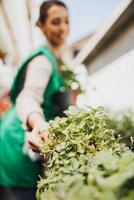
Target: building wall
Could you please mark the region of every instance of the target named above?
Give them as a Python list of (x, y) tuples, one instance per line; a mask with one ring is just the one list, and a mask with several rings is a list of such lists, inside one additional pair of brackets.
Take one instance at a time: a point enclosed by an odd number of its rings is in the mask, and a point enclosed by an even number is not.
[(112, 110), (122, 110), (129, 109), (129, 108), (134, 110), (134, 49), (119, 57), (109, 64), (100, 70), (92, 74), (89, 78), (87, 86), (87, 91), (86, 95), (78, 99), (78, 105), (83, 106), (81, 105), (98, 106), (100, 105), (108, 108)]
[(93, 35), (95, 33), (92, 33), (78, 41), (73, 44), (65, 49), (64, 49), (63, 53), (63, 57), (64, 61), (68, 64), (72, 63), (73, 60), (81, 50), (88, 41), (89, 43), (89, 41)]
[(107, 65), (122, 55), (131, 50), (134, 49), (134, 23), (132, 24), (130, 24), (122, 30), (120, 34), (118, 34), (114, 40), (109, 41), (108, 47), (101, 51), (94, 60), (86, 65), (88, 69), (89, 73), (90, 74)]

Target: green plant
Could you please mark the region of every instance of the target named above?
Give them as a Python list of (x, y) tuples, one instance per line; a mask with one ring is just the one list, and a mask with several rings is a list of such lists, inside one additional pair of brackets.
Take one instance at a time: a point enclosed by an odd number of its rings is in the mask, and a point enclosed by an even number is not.
[(77, 77), (76, 75), (67, 65), (63, 64), (60, 66), (60, 70), (62, 74), (62, 75), (64, 78), (64, 89), (71, 89), (75, 90), (79, 93), (85, 92), (82, 90), (84, 89), (82, 89), (80, 84), (78, 80), (77, 81)]
[(122, 142), (126, 143), (129, 146), (133, 148), (133, 144), (134, 132), (134, 113), (131, 111), (127, 111), (123, 112), (119, 112), (113, 115), (110, 122), (110, 127), (115, 130), (115, 136), (118, 135), (120, 135), (122, 139)]
[(75, 107), (70, 107), (65, 113), (67, 117), (61, 118), (57, 117), (54, 121), (50, 121), (48, 133), (48, 141), (42, 145), (41, 151), (45, 158), (44, 167), (44, 177), (42, 177), (38, 184), (37, 198), (40, 200), (106, 200), (108, 199), (113, 200), (130, 200), (133, 195), (133, 189), (131, 185), (134, 183), (134, 154), (124, 146), (120, 145), (118, 138), (115, 138), (113, 129), (109, 128), (109, 124), (110, 120), (101, 107), (94, 109), (90, 108), (86, 110), (79, 109)]

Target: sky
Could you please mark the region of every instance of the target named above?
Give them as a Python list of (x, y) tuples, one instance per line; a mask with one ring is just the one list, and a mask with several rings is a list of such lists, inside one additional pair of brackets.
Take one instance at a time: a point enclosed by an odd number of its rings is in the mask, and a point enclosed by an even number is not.
[(71, 44), (76, 41), (86, 36), (96, 30), (109, 20), (112, 15), (113, 15), (115, 11), (120, 5), (123, 0), (61, 0), (68, 6), (70, 14), (70, 21), (71, 25), (69, 39), (68, 38), (68, 43)]

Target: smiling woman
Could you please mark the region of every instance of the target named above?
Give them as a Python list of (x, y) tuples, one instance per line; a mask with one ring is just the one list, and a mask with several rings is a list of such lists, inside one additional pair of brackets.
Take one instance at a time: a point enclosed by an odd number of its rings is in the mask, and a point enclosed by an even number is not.
[[(63, 112), (71, 103), (71, 99), (65, 98), (66, 94), (64, 89), (64, 78), (61, 69), (62, 60), (61, 59), (61, 50), (65, 42), (69, 32), (69, 17), (68, 10), (65, 4), (58, 0), (44, 1), (40, 8), (40, 15), (37, 24), (47, 39), (47, 45), (43, 45), (36, 49), (24, 60), (19, 69), (14, 81), (10, 94), (13, 105), (9, 111), (5, 114), (1, 120), (0, 145), (0, 184), (11, 188), (13, 197), (16, 200), (31, 200), (35, 199), (36, 184), (39, 177), (38, 175), (41, 174), (41, 163), (38, 161), (33, 162), (29, 157), (23, 153), (24, 146), (27, 148), (31, 148), (35, 151), (39, 150), (42, 140), (47, 140), (47, 136), (43, 133), (47, 130), (48, 126), (47, 122), (52, 119), (63, 114)], [(59, 96), (63, 96), (63, 99), (67, 102), (54, 100)], [(27, 138), (26, 136), (26, 130), (31, 132)], [(25, 142), (25, 138), (29, 139)], [(62, 102), (62, 105), (58, 103)]]
[[(42, 31), (45, 35), (49, 41), (52, 45), (57, 47), (58, 46), (62, 45), (62, 44), (65, 40), (69, 32), (69, 20), (68, 11), (66, 6), (63, 6), (63, 3), (59, 2), (58, 3), (57, 5), (52, 5), (54, 4), (52, 0), (51, 3), (52, 4), (42, 4), (40, 11), (40, 16), (37, 22), (37, 25), (40, 27)], [(46, 11), (49, 7), (49, 9), (46, 15)]]

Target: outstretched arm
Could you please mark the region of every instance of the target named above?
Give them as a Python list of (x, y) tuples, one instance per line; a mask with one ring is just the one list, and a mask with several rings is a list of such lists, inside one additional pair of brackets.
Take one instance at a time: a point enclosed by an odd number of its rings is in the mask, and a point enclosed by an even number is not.
[(43, 101), (43, 96), (45, 89), (47, 86), (49, 79), (51, 75), (51, 64), (48, 59), (41, 55), (36, 57), (29, 63), (29, 64), (27, 68), (26, 77), (24, 87), (20, 94), (19, 95), (16, 101), (16, 106), (18, 115), (21, 120), (23, 124), (27, 129), (31, 130), (31, 136), (29, 139), (29, 146), (35, 149), (39, 147), (39, 144), (42, 139), (46, 140), (46, 137), (42, 134), (47, 127), (47, 122), (46, 124), (45, 119), (41, 105)]

